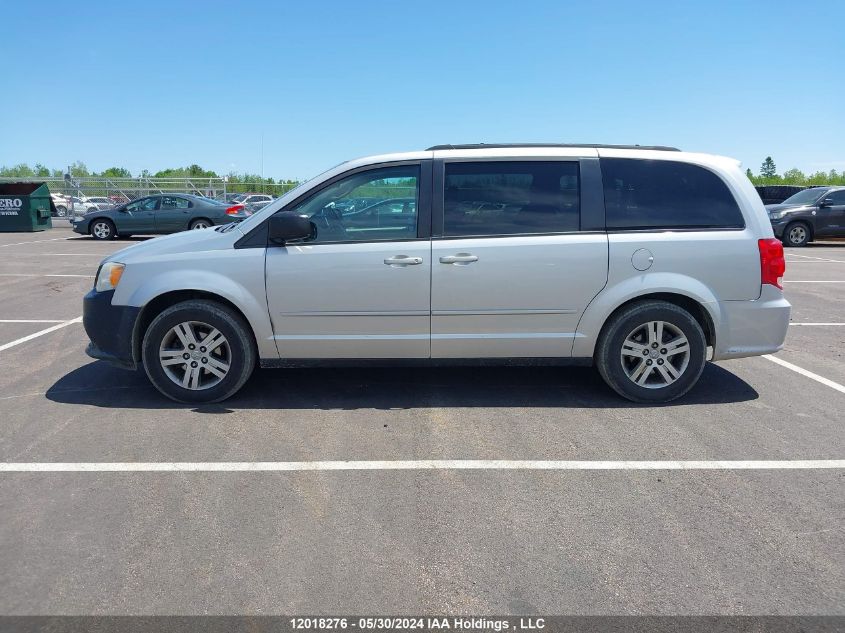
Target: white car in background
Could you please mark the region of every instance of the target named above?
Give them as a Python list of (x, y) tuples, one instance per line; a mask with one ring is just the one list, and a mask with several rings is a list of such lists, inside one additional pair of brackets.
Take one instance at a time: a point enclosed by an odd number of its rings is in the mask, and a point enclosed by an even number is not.
[(90, 211), (97, 210), (104, 211), (113, 208), (115, 205), (113, 201), (107, 197), (91, 197), (81, 196), (77, 197), (73, 196), (70, 198), (73, 215), (78, 216), (84, 215)]
[(51, 193), (51, 198), (56, 211), (56, 217), (66, 217), (72, 208), (72, 205), (69, 197), (58, 193)]

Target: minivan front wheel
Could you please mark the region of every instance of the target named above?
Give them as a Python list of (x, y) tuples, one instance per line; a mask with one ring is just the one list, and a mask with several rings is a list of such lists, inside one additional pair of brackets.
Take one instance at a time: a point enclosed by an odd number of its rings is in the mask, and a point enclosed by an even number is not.
[(595, 361), (600, 373), (609, 386), (625, 398), (639, 403), (664, 403), (680, 397), (696, 385), (706, 362), (706, 340), (701, 326), (691, 314), (679, 306), (664, 301), (644, 301), (628, 306), (612, 317), (605, 327), (597, 347)]
[(190, 300), (175, 305), (165, 310), (154, 319), (147, 330), (142, 343), (142, 355), (144, 367), (149, 379), (160, 392), (178, 402), (198, 403), (220, 402), (231, 396), (241, 388), (253, 371), (256, 361), (255, 347), (249, 328), (239, 314), (224, 305), (204, 300)]

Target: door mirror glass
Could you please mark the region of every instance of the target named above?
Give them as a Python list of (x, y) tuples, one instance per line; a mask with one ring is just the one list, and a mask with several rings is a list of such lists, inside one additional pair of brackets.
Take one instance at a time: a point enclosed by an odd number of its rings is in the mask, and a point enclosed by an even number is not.
[(824, 208), (833, 206), (833, 199), (828, 197), (823, 199), (819, 202), (819, 208)]
[(283, 212), (272, 216), (269, 220), (268, 236), (271, 242), (282, 245), (290, 241), (309, 238), (312, 234), (313, 228), (311, 221), (306, 217), (295, 213), (287, 212)]

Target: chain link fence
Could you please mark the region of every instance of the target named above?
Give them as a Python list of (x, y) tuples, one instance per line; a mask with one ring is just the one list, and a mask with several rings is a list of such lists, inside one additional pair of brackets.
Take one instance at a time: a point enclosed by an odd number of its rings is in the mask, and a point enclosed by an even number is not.
[(0, 177), (0, 183), (9, 182), (45, 182), (51, 192), (79, 198), (86, 197), (100, 197), (107, 198), (115, 204), (121, 204), (147, 195), (163, 193), (185, 193), (223, 200), (240, 193), (262, 193), (277, 197), (294, 188), (298, 183), (283, 183), (269, 184), (265, 182), (230, 182), (223, 178), (161, 178), (147, 177), (127, 178), (75, 177), (71, 180), (62, 178), (14, 177)]

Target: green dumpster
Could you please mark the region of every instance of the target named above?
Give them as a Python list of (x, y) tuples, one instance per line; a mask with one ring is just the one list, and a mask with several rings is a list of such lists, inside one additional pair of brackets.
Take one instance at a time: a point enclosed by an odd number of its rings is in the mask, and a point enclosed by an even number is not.
[(51, 213), (52, 202), (47, 185), (43, 183), (19, 182), (15, 183), (0, 183), (0, 232), (27, 232), (40, 231), (52, 228)]

